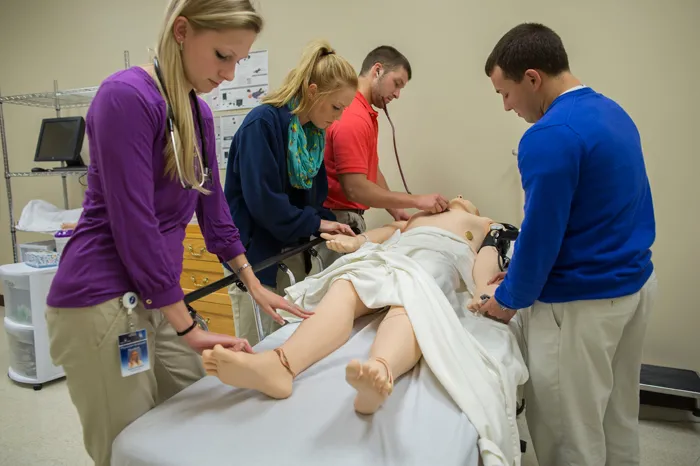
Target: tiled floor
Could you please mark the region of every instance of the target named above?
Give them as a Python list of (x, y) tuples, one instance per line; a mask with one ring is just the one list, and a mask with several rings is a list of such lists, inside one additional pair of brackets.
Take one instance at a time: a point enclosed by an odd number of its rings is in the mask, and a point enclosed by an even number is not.
[[(70, 400), (64, 380), (59, 380), (45, 385), (41, 391), (35, 391), (30, 387), (18, 385), (5, 376), (0, 376), (0, 466), (6, 466), (86, 466), (92, 463), (82, 447), (82, 430), (75, 410)], [(641, 434), (642, 466), (700, 466), (700, 420), (685, 412), (642, 406)], [(4, 329), (0, 329), (0, 371), (5, 375), (8, 367), (7, 340)], [(530, 445), (523, 461), (523, 466), (536, 466), (537, 462)], [(522, 415), (520, 421), (524, 439), (529, 439)], [(4, 316), (4, 309), (0, 308), (0, 321)]]

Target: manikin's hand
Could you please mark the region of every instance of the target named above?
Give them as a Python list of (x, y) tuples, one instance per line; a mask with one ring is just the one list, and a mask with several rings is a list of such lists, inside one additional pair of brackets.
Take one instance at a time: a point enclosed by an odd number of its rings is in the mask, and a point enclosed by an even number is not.
[(343, 234), (334, 234), (322, 233), (321, 237), (327, 240), (326, 245), (330, 250), (341, 253), (351, 253), (358, 250), (367, 239), (363, 236), (355, 236), (351, 237)]
[(444, 211), (448, 206), (448, 201), (442, 196), (438, 194), (431, 194), (427, 195), (421, 195), (415, 196), (415, 207), (420, 210), (432, 213), (439, 213)]
[(329, 221), (325, 220), (321, 220), (321, 223), (319, 229), (320, 233), (339, 233), (354, 237), (355, 234), (350, 226), (342, 223)]
[(394, 209), (390, 208), (385, 210), (397, 221), (406, 221), (410, 219), (411, 215), (403, 209)]
[(220, 345), (228, 349), (236, 352), (241, 351), (249, 353), (253, 353), (252, 348), (246, 339), (237, 338), (231, 336), (204, 331), (201, 327), (198, 326), (182, 337), (191, 348), (198, 353), (200, 353), (205, 350), (212, 349), (215, 345)]
[(484, 302), (485, 301), (474, 300), (467, 305), (468, 309), (473, 312), (500, 322), (506, 324), (515, 316), (516, 311), (512, 310), (503, 310), (493, 296), (491, 298)]
[(291, 303), (281, 296), (269, 290), (263, 286), (260, 285), (253, 289), (249, 289), (252, 298), (259, 306), (261, 310), (272, 317), (278, 324), (285, 325), (284, 319), (277, 313), (277, 309), (286, 311), (300, 318), (305, 319), (313, 315), (313, 313), (304, 310)]

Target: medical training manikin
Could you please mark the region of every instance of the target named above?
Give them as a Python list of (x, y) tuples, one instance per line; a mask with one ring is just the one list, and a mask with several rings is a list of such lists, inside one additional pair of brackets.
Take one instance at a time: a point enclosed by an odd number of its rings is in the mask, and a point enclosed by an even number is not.
[[(447, 211), (439, 214), (418, 213), (406, 222), (396, 222), (359, 236), (325, 235), (329, 249), (346, 254), (322, 271), (286, 289), (287, 299), (315, 314), (303, 322), (286, 342), (274, 350), (253, 354), (231, 351), (219, 346), (202, 354), (207, 373), (232, 386), (257, 390), (271, 397), (281, 399), (291, 396), (293, 380), (297, 375), (344, 344), (350, 336), (354, 319), (373, 312), (388, 310), (380, 324), (367, 361), (352, 360), (346, 366), (346, 380), (357, 392), (353, 407), (360, 413), (369, 414), (377, 411), (392, 391), (394, 379), (412, 369), (422, 356), (450, 395), (468, 416), (482, 437), (481, 453), (498, 460), (484, 464), (514, 464), (519, 462), (519, 440), (515, 419), (515, 391), (527, 378), (527, 370), (518, 351), (505, 362), (494, 359), (461, 324), (455, 310), (461, 307), (458, 293), (466, 289), (473, 300), (480, 300), (482, 295), (492, 295), (497, 285), (488, 283), (500, 270), (502, 244), (491, 237), (494, 221), (481, 216), (473, 204), (460, 197), (450, 201)], [(506, 325), (474, 316), (500, 328), (509, 342), (514, 341)]]

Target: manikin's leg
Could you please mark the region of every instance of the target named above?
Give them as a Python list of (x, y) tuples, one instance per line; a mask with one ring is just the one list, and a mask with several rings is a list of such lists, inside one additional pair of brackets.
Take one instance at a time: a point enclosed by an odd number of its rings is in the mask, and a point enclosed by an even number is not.
[(254, 389), (274, 398), (285, 398), (291, 395), (293, 378), (314, 363), (320, 360), (345, 343), (350, 335), (354, 320), (370, 311), (361, 301), (352, 284), (345, 280), (337, 280), (331, 287), (315, 310), (314, 315), (301, 323), (292, 336), (278, 349), (255, 354), (231, 351), (219, 346), (203, 352), (204, 365), (208, 374), (217, 376), (222, 382), (235, 387)]
[(350, 361), (346, 368), (346, 381), (358, 391), (354, 404), (356, 411), (363, 414), (371, 414), (377, 411), (391, 392), (393, 388), (393, 378), (401, 376), (415, 366), (422, 354), (415, 337), (411, 323), (403, 307), (392, 307), (379, 326), (370, 354), (369, 360), (363, 363), (357, 360)]

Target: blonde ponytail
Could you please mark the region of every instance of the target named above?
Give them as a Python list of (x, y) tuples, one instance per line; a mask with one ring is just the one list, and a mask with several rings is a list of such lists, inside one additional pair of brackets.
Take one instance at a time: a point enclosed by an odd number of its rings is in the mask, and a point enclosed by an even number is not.
[[(249, 29), (259, 33), (262, 28), (263, 22), (248, 0), (171, 0), (166, 11), (166, 16), (160, 32), (156, 53), (161, 68), (166, 89), (160, 89), (161, 93), (168, 96), (174, 117), (174, 130), (177, 149), (175, 154), (171, 139), (167, 137), (167, 144), (165, 150), (165, 173), (173, 179), (179, 178), (175, 156), (178, 157), (184, 182), (201, 192), (209, 194), (207, 189), (198, 186), (201, 174), (198, 173), (199, 165), (196, 157), (201, 157), (199, 144), (196, 143), (195, 129), (187, 79), (185, 75), (181, 52), (181, 46), (175, 39), (173, 32), (174, 21), (180, 16), (187, 18), (192, 27), (197, 30)], [(212, 147), (213, 141), (210, 141), (208, 147)]]
[[(266, 96), (261, 102), (278, 107), (282, 107), (296, 98), (298, 102), (297, 106), (291, 111), (296, 114), (308, 111), (321, 96), (329, 94), (347, 86), (356, 88), (358, 84), (357, 74), (353, 67), (342, 57), (337, 54), (326, 40), (316, 40), (307, 45), (297, 66), (288, 73), (280, 87)], [(318, 91), (314, 99), (309, 93), (310, 84), (316, 84)]]

